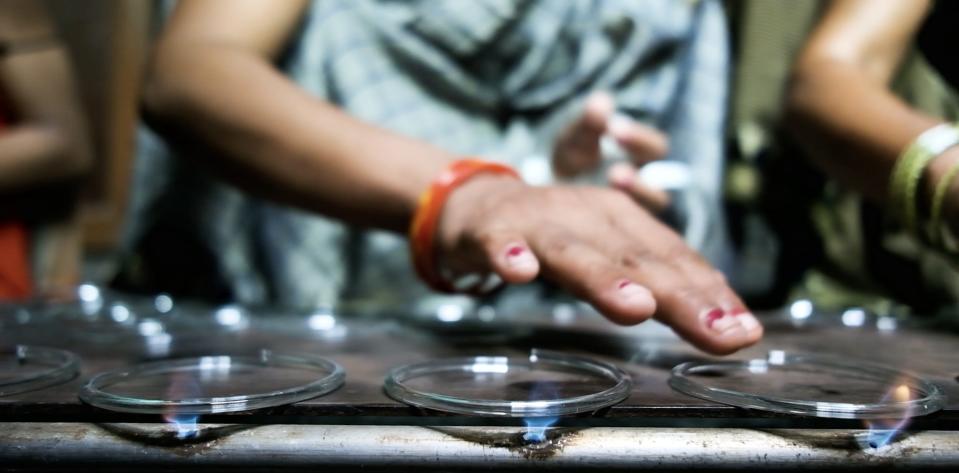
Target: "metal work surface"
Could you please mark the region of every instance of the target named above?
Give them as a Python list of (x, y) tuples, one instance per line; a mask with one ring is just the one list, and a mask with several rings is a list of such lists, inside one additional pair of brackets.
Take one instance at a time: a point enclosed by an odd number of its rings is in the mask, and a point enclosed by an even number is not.
[(375, 471), (415, 468), (419, 470), (483, 470), (494, 468), (517, 470), (548, 468), (558, 470), (695, 469), (765, 470), (774, 469), (873, 469), (877, 467), (947, 469), (959, 464), (959, 439), (954, 432), (930, 431), (915, 433), (879, 450), (863, 449), (859, 442), (863, 431), (787, 429), (637, 428), (553, 428), (544, 442), (531, 445), (522, 441), (522, 428), (461, 427), (276, 425), (258, 426), (202, 426), (206, 436), (189, 442), (175, 442), (141, 424), (112, 425), (15, 423), (7, 425), (0, 434), (0, 457), (8, 468), (96, 465), (99, 470), (153, 467), (182, 470), (192, 468), (257, 470), (328, 468), (359, 468)]
[[(209, 466), (267, 469), (274, 467), (359, 466), (385, 468), (390, 465), (444, 468), (533, 467), (541, 461), (557, 468), (615, 469), (639, 466), (725, 468), (907, 466), (959, 466), (959, 334), (945, 330), (926, 330), (868, 316), (852, 320), (818, 314), (798, 319), (785, 312), (761, 314), (767, 329), (763, 343), (733, 356), (738, 359), (764, 356), (769, 350), (836, 355), (905, 369), (935, 382), (949, 398), (945, 410), (916, 420), (889, 445), (877, 449), (864, 446), (861, 421), (813, 419), (735, 408), (676, 393), (667, 385), (670, 369), (684, 361), (706, 359), (659, 324), (649, 323), (633, 328), (616, 327), (588, 311), (554, 310), (507, 320), (493, 317), (481, 323), (392, 316), (351, 316), (327, 313), (283, 314), (222, 307), (216, 311), (182, 311), (163, 314), (124, 309), (110, 312), (121, 323), (107, 324), (54, 319), (30, 320), (8, 316), (0, 321), (0, 346), (19, 343), (68, 349), (79, 355), (81, 371), (77, 378), (62, 384), (0, 398), (0, 468), (54, 468), (77, 462), (116, 466)], [(547, 441), (535, 445), (523, 441), (523, 422), (444, 414), (405, 406), (383, 394), (383, 379), (390, 367), (450, 356), (499, 355), (523, 356), (532, 348), (579, 354), (617, 365), (632, 376), (633, 390), (624, 402), (596, 413), (562, 419), (546, 432)], [(346, 370), (346, 385), (328, 395), (288, 405), (247, 412), (202, 416), (199, 427), (184, 436), (157, 415), (115, 413), (86, 405), (76, 397), (81, 386), (94, 374), (150, 360), (207, 355), (246, 355), (265, 348), (278, 352), (323, 355), (341, 364)]]

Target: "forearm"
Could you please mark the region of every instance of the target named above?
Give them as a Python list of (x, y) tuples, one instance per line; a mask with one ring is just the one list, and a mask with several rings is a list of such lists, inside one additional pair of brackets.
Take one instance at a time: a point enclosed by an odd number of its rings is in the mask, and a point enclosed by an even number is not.
[(145, 95), (145, 103), (149, 118), (165, 135), (182, 144), (202, 143), (203, 149), (189, 155), (206, 160), (227, 177), (247, 190), (265, 197), (342, 219), (352, 223), (396, 230), (405, 229), (416, 205), (419, 194), (452, 158), (442, 150), (356, 120), (332, 105), (312, 96), (284, 77), (265, 60), (245, 51), (218, 44), (166, 45), (159, 47)]
[(16, 127), (0, 131), (0, 192), (16, 192), (38, 184), (42, 184), (78, 176), (85, 172), (88, 164), (86, 157), (71, 156), (78, 151), (69, 147), (63, 131), (51, 126), (29, 125)]
[(890, 172), (903, 149), (923, 131), (938, 122), (914, 110), (891, 93), (889, 86), (931, 5), (928, 0), (904, 2), (896, 0), (834, 0), (828, 4), (828, 8), (804, 48), (794, 68), (787, 97), (786, 122), (815, 164), (850, 188), (877, 202), (883, 202), (886, 197)]
[(883, 202), (886, 196), (890, 173), (900, 152), (922, 132), (941, 121), (916, 111), (890, 92), (884, 84), (878, 83), (859, 68), (845, 62), (826, 59), (801, 62), (794, 75), (787, 101), (786, 122), (812, 161), (828, 174), (874, 201)]
[(33, 186), (82, 177), (92, 165), (92, 154), (85, 119), (82, 114), (66, 53), (57, 41), (51, 40), (40, 49), (16, 52), (0, 58), (0, 84), (3, 88), (5, 113), (13, 116), (13, 123), (0, 131), (0, 192), (17, 192)]

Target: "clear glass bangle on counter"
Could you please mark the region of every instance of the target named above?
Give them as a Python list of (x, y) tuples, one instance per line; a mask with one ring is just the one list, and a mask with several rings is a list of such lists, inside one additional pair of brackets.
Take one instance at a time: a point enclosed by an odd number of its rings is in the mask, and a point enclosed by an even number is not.
[(944, 395), (935, 384), (902, 371), (871, 363), (811, 354), (790, 354), (780, 351), (770, 351), (767, 358), (742, 361), (722, 361), (688, 362), (674, 368), (669, 382), (674, 389), (693, 396), (738, 407), (815, 417), (851, 419), (888, 419), (921, 416), (940, 410), (945, 402)]
[(94, 376), (81, 390), (80, 398), (91, 405), (110, 410), (129, 413), (195, 415), (243, 411), (288, 404), (313, 398), (332, 392), (344, 384), (345, 372), (339, 364), (325, 358), (307, 355), (285, 355), (263, 350), (256, 356), (207, 356), (150, 362)]
[(467, 415), (514, 417), (555, 417), (595, 411), (618, 403), (628, 397), (632, 384), (628, 375), (613, 365), (583, 357), (534, 350), (526, 357), (486, 356), (444, 359), (407, 365), (392, 369), (386, 378), (385, 389), (388, 395), (397, 400), (414, 406)]
[(77, 356), (70, 352), (58, 349), (24, 345), (17, 345), (10, 349), (0, 349), (0, 396), (15, 394), (58, 384), (72, 379), (79, 373), (79, 361)]

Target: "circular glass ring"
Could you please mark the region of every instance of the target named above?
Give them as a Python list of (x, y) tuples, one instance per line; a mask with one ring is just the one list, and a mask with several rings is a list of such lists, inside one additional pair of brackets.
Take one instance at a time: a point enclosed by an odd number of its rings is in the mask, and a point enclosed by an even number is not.
[(96, 374), (82, 389), (79, 396), (83, 401), (100, 408), (121, 412), (172, 415), (197, 415), (243, 411), (289, 404), (317, 397), (334, 391), (344, 384), (345, 371), (339, 364), (326, 358), (303, 355), (285, 355), (263, 350), (256, 356), (206, 356), (144, 363), (130, 368)]
[(445, 359), (412, 364), (391, 369), (385, 380), (385, 391), (392, 398), (414, 406), (467, 415), (514, 417), (555, 417), (595, 411), (621, 402), (630, 394), (632, 384), (628, 375), (614, 365), (576, 356), (533, 350), (528, 357), (483, 356)]
[(79, 370), (79, 361), (77, 356), (70, 352), (58, 349), (24, 345), (17, 345), (13, 349), (0, 351), (0, 396), (15, 394), (50, 386), (68, 381), (76, 376)]
[(941, 390), (935, 384), (902, 371), (876, 364), (810, 354), (787, 354), (781, 351), (771, 351), (765, 360), (689, 362), (674, 367), (669, 383), (675, 390), (703, 399), (733, 406), (789, 414), (826, 418), (857, 419), (900, 419), (924, 415), (943, 409), (945, 398)]

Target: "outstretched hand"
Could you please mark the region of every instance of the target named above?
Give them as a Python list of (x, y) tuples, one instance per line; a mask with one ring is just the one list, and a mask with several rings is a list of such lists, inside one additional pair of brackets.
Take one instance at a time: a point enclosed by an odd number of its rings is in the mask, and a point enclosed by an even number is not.
[(762, 327), (728, 285), (724, 277), (684, 243), (681, 238), (622, 192), (611, 188), (573, 186), (531, 187), (511, 178), (491, 176), (477, 176), (456, 190), (445, 205), (437, 235), (437, 248), (443, 265), (455, 274), (495, 273), (508, 283), (526, 283), (542, 275), (591, 304), (613, 322), (624, 324), (636, 324), (653, 317), (670, 326), (680, 335), (702, 350), (718, 354), (726, 354), (757, 342), (763, 334)]

